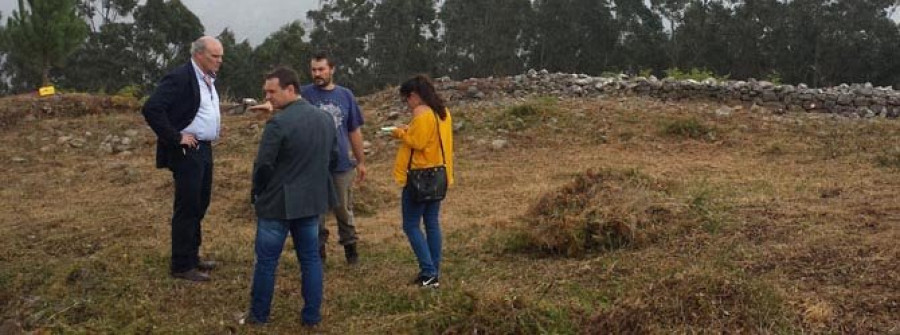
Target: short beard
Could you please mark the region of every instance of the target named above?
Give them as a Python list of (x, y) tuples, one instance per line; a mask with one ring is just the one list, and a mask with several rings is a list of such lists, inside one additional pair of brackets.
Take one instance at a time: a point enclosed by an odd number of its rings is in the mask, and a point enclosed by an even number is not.
[(317, 78), (319, 79), (314, 79), (314, 83), (318, 86), (323, 88), (328, 86), (333, 82), (330, 80), (326, 80), (322, 78)]

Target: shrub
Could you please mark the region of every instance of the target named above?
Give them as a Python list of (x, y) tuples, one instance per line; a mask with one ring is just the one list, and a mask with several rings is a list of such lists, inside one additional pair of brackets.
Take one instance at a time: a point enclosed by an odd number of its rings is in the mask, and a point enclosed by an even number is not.
[(727, 80), (729, 75), (721, 76), (717, 76), (714, 72), (704, 69), (693, 68), (686, 72), (681, 70), (677, 68), (671, 68), (664, 71), (667, 77), (677, 80), (691, 80), (702, 81), (711, 78), (719, 80)]
[(132, 98), (138, 98), (142, 96), (142, 88), (138, 85), (129, 85), (120, 89), (115, 95), (118, 96)]
[(781, 85), (783, 82), (783, 80), (780, 72), (773, 70), (773, 71), (766, 75), (767, 76), (763, 79), (770, 82), (776, 85)]
[(521, 104), (506, 108), (489, 122), (492, 128), (497, 129), (505, 129), (515, 131), (529, 128), (542, 121), (547, 116), (551, 114), (555, 111), (555, 101), (550, 99), (537, 99)]
[(664, 124), (662, 132), (666, 135), (675, 137), (679, 137), (700, 140), (715, 140), (715, 129), (704, 124), (695, 118), (691, 118), (687, 119), (679, 119)]

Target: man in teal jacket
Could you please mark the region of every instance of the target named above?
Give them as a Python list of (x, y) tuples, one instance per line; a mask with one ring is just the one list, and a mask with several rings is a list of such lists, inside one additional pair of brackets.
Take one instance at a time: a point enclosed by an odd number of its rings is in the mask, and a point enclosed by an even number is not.
[(331, 177), (337, 162), (338, 148), (336, 131), (331, 116), (301, 99), (298, 93), (299, 81), (295, 71), (282, 67), (266, 75), (264, 88), (267, 100), (280, 111), (269, 120), (263, 133), (253, 171), (252, 197), (258, 219), (255, 250), (256, 258), (251, 294), (251, 306), (246, 321), (250, 323), (268, 323), (275, 281), (275, 273), (281, 252), (288, 233), (292, 236), (301, 268), (302, 294), (305, 303), (301, 313), (301, 320), (304, 325), (313, 326), (320, 322), (323, 284), (322, 264), (318, 249), (319, 217), (337, 203), (336, 194)]

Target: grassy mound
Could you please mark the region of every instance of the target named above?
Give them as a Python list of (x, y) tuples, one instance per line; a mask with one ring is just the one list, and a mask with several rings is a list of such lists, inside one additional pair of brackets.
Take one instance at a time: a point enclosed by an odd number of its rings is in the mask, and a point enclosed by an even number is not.
[(789, 318), (780, 295), (770, 286), (759, 280), (751, 279), (744, 275), (719, 271), (690, 270), (685, 273), (679, 273), (662, 279), (642, 291), (629, 295), (593, 316), (585, 329), (585, 333), (594, 334), (694, 333), (781, 333), (788, 329)]
[(576, 257), (589, 252), (616, 249), (640, 244), (657, 237), (661, 232), (663, 226), (677, 219), (680, 210), (666, 193), (666, 185), (636, 171), (617, 172), (608, 170), (599, 172), (589, 171), (576, 177), (572, 182), (558, 190), (545, 195), (529, 209), (524, 219), (527, 224), (524, 239), (524, 247), (543, 251), (548, 253)]

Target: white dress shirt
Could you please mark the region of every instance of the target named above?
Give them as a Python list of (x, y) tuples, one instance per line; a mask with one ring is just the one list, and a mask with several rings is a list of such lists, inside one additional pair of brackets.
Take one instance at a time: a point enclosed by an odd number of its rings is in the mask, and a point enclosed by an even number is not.
[[(191, 62), (196, 74), (196, 78), (200, 89), (200, 104), (197, 114), (190, 124), (180, 132), (184, 133), (193, 134), (197, 140), (208, 141), (213, 141), (218, 139), (220, 130), (220, 124), (221, 120), (219, 104), (219, 97), (215, 88), (214, 83), (215, 78), (212, 75), (204, 73), (192, 59)], [(203, 78), (208, 77), (208, 82)]]

